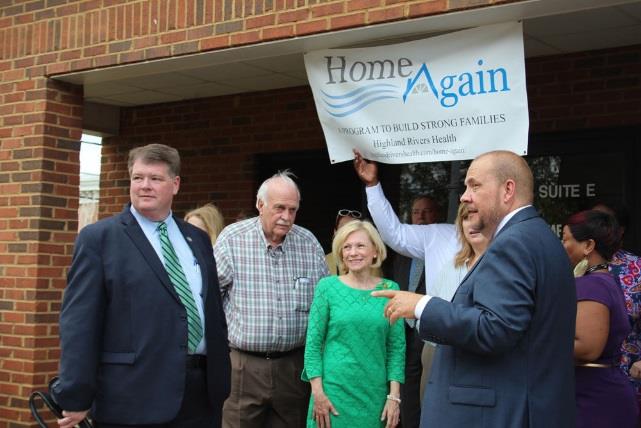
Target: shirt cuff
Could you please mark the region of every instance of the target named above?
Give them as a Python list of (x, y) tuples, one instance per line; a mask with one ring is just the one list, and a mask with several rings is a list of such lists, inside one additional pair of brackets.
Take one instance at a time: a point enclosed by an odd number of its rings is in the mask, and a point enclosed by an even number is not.
[(433, 297), (429, 295), (425, 295), (420, 299), (415, 308), (415, 309), (414, 313), (417, 320), (420, 320), (425, 307), (429, 301), (429, 300)]
[(380, 196), (382, 193), (382, 187), (380, 181), (375, 185), (373, 186), (365, 186), (365, 190), (368, 197), (373, 196)]

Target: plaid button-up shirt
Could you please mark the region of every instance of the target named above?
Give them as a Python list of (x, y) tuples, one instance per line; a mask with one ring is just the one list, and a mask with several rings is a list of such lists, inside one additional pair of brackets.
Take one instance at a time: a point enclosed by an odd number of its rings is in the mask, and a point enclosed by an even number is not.
[(228, 326), (230, 346), (243, 350), (259, 352), (271, 352), (286, 351), (304, 345), (309, 311), (315, 287), (320, 278), (329, 275), (322, 248), (311, 232), (296, 225), (292, 227), (281, 245), (272, 248), (265, 236), (258, 216), (229, 225), (218, 236), (214, 249), (219, 279)]

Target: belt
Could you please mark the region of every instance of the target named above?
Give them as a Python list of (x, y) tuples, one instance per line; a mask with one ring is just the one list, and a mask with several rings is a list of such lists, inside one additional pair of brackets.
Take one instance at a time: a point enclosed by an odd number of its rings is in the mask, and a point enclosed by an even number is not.
[(186, 361), (186, 367), (189, 368), (193, 368), (206, 369), (207, 363), (207, 357), (204, 355), (198, 354), (194, 354), (192, 355), (188, 355)]
[(613, 364), (595, 363), (579, 363), (575, 364), (575, 366), (580, 367), (599, 368), (610, 368), (615, 366)]
[(273, 359), (277, 359), (295, 354), (303, 351), (304, 347), (298, 347), (300, 348), (295, 348), (287, 351), (259, 352), (242, 350), (237, 348), (232, 348), (240, 353), (241, 353), (268, 360)]

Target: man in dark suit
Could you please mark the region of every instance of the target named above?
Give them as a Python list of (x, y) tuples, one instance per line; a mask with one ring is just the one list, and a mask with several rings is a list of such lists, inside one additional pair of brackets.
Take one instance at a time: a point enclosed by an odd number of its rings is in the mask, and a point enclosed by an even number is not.
[(65, 411), (58, 423), (61, 428), (71, 428), (89, 414), (99, 428), (135, 427), (192, 428), (221, 426), (222, 405), (230, 389), (230, 367), (226, 322), (222, 307), (211, 240), (204, 232), (172, 216), (171, 206), (180, 184), (180, 158), (176, 149), (160, 144), (152, 144), (132, 150), (129, 155), (130, 203), (121, 214), (85, 227), (78, 236), (60, 316), (61, 359), (59, 380), (52, 387), (54, 398)]
[[(401, 428), (418, 428), (420, 423), (421, 408), (420, 404), (421, 390), (421, 380), (424, 368), (422, 358), (424, 343), (415, 327), (415, 320), (408, 318), (405, 322), (406, 343), (405, 364), (405, 382), (401, 386)], [(392, 279), (399, 284), (401, 290), (425, 294), (426, 290), (424, 270), (424, 260), (414, 259), (398, 254), (394, 258)], [(411, 211), (411, 224), (418, 225), (425, 225), (437, 222), (440, 211), (436, 201), (425, 195), (420, 195), (412, 200)]]
[(392, 322), (401, 317), (420, 319), (419, 332), (424, 339), (439, 343), (430, 380), (426, 388), (421, 425), (425, 427), (444, 427), (559, 428), (575, 426), (573, 347), (575, 329), (576, 301), (574, 282), (569, 263), (560, 241), (532, 207), (533, 193), (532, 173), (524, 159), (510, 152), (498, 151), (478, 156), (469, 167), (465, 182), (467, 188), (460, 201), (467, 205), (474, 228), (493, 240), (490, 246), (464, 278), (451, 302), (427, 295), (422, 297), (408, 292), (374, 292), (378, 296), (391, 297), (384, 312)]

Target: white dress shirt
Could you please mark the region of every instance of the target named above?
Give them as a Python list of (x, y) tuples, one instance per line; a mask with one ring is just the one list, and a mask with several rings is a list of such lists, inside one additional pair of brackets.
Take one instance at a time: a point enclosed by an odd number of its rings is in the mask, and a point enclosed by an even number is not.
[(453, 268), (455, 256), (460, 247), (458, 240), (455, 226), (451, 224), (441, 224), (419, 225), (402, 224), (384, 195), (381, 186), (377, 185), (366, 188), (369, 211), (378, 230), (384, 242), (395, 251), (407, 257), (425, 259), (425, 282), (427, 295), (445, 298), (457, 288), (459, 284), (441, 284), (437, 287), (437, 279), (442, 276), (441, 272), (443, 268)]
[[(180, 262), (193, 295), (201, 321), (201, 325), (203, 328), (203, 336), (198, 346), (195, 351), (196, 354), (206, 354), (205, 329), (204, 305), (202, 289), (203, 285), (200, 267), (197, 260), (175, 221), (170, 210), (169, 216), (163, 220), (167, 226), (169, 239)], [(132, 205), (130, 210), (161, 261), (164, 263), (160, 241), (160, 235), (158, 229), (159, 222), (150, 220), (137, 211)]]

